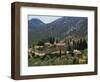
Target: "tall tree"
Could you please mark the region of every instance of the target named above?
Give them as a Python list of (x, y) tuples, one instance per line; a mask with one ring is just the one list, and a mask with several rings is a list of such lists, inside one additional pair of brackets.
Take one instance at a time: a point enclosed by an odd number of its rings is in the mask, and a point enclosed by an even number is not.
[(53, 37), (49, 37), (49, 42), (52, 44), (54, 44), (55, 40), (55, 38)]

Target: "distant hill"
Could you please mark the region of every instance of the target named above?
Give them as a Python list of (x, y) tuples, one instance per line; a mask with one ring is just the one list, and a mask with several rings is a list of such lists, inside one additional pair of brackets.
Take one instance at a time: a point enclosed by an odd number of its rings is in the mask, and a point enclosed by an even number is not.
[(31, 30), (29, 31), (34, 30), (34, 28), (40, 25), (45, 24), (40, 20), (35, 18), (28, 21), (28, 26), (29, 28), (27, 29)]
[(87, 36), (87, 34), (88, 30), (87, 32), (88, 27), (88, 23), (87, 25), (88, 19), (85, 17), (63, 17), (61, 18), (60, 18), (48, 24), (43, 23), (41, 20), (37, 19), (32, 19), (28, 21), (28, 33), (29, 31), (28, 35), (29, 33), (28, 37), (29, 43), (30, 45), (32, 41), (36, 40), (45, 39), (51, 36), (61, 39), (63, 39), (65, 37), (70, 37), (68, 36), (75, 37), (83, 37)]

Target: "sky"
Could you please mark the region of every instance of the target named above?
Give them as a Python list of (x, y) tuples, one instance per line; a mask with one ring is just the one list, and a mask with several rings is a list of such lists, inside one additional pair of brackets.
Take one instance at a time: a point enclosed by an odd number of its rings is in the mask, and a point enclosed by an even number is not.
[(29, 15), (31, 16), (28, 16), (28, 20), (32, 20), (30, 19), (35, 18), (42, 20), (41, 21), (45, 23), (50, 23), (56, 20), (57, 19), (61, 18), (61, 16), (39, 16), (35, 15), (37, 16), (33, 15)]

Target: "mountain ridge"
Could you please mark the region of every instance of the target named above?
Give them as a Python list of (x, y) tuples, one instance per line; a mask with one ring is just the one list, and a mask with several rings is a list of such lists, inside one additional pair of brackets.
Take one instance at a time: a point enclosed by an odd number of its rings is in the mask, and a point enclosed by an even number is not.
[(36, 40), (45, 39), (51, 36), (61, 39), (63, 39), (65, 37), (70, 37), (68, 36), (77, 37), (85, 37), (87, 34), (87, 27), (88, 29), (87, 25), (87, 21), (88, 23), (87, 17), (64, 17), (66, 16), (59, 18), (52, 22), (47, 24), (43, 23), (44, 22), (39, 19), (37, 25), (35, 20), (35, 23), (34, 21), (30, 21), (34, 23), (36, 24), (34, 25), (35, 24), (31, 25), (30, 26), (30, 22), (29, 20), (28, 23), (28, 30), (29, 28), (28, 32), (28, 36), (29, 44), (33, 41)]

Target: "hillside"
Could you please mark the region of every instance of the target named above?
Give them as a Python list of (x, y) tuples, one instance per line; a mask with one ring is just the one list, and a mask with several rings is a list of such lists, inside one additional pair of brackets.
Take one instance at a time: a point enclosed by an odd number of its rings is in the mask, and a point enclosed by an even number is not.
[(60, 18), (52, 22), (47, 24), (43, 23), (40, 19), (36, 19), (36, 17), (34, 20), (34, 18), (28, 21), (28, 36), (29, 46), (33, 41), (37, 41), (42, 39), (46, 39), (51, 36), (59, 39), (62, 39), (66, 37), (75, 37), (79, 38), (82, 37), (86, 37), (87, 35), (87, 27), (88, 29), (87, 25), (87, 21), (88, 21), (86, 17), (64, 17)]

